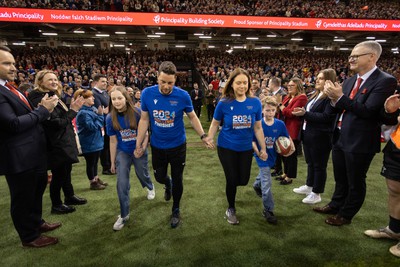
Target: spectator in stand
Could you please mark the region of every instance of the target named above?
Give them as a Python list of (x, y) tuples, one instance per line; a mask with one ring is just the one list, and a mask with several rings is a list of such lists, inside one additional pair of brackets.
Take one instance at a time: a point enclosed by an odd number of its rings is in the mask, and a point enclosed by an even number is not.
[(213, 85), (213, 89), (216, 91), (217, 91), (219, 87), (220, 81), (217, 77), (215, 73), (215, 71), (212, 76), (213, 80), (212, 78), (211, 84)]
[(102, 130), (104, 126), (104, 118), (102, 105), (97, 109), (93, 107), (94, 105), (94, 97), (92, 91), (81, 89), (74, 93), (74, 99), (82, 96), (85, 100), (83, 105), (79, 111), (76, 120), (78, 131), (79, 140), (80, 142), (83, 155), (86, 161), (86, 173), (90, 183), (90, 190), (104, 190), (107, 184), (100, 179), (98, 175), (98, 161), (100, 157), (100, 154), (103, 149), (104, 143), (104, 139), (102, 135)]
[(202, 106), (203, 96), (203, 92), (199, 87), (197, 82), (196, 81), (193, 85), (193, 89), (194, 88), (191, 92), (190, 95), (195, 113), (198, 118), (200, 118)]
[[(59, 98), (58, 103), (49, 117), (43, 124), (44, 129), (47, 141), (47, 159), (48, 167), (51, 171), (52, 175), (50, 186), (50, 197), (52, 202), (51, 213), (58, 214), (67, 214), (75, 211), (74, 205), (81, 205), (86, 204), (87, 200), (75, 195), (71, 180), (72, 164), (79, 162), (78, 157), (78, 151), (72, 121), (83, 104), (83, 98), (78, 98), (71, 102), (70, 110)], [(42, 98), (46, 95), (59, 97), (61, 94), (61, 87), (54, 72), (49, 70), (43, 70), (36, 73), (35, 88), (28, 97), (36, 108), (40, 103)], [(64, 203), (62, 202), (60, 192), (62, 188), (64, 195)]]
[(62, 100), (68, 108), (69, 108), (73, 98), (74, 90), (72, 87), (67, 87), (65, 90), (63, 95)]
[[(298, 78), (292, 78), (288, 85), (288, 94), (282, 99), (282, 97), (278, 95), (276, 97), (279, 103), (279, 108), (282, 113), (283, 119), (288, 130), (289, 134), (295, 145), (295, 147), (298, 147), (300, 140), (300, 132), (302, 121), (299, 117), (295, 116), (292, 112), (297, 108), (303, 108), (307, 102), (307, 98), (304, 92), (302, 81)], [(297, 167), (298, 163), (297, 156), (298, 153), (294, 153), (289, 156), (282, 158), (284, 165), (284, 171), (282, 175), (278, 177), (281, 185), (287, 185), (292, 183), (297, 176)]]
[(325, 69), (320, 72), (317, 77), (315, 87), (315, 93), (312, 95), (304, 108), (295, 108), (292, 113), (296, 116), (300, 116), (304, 119), (301, 134), (301, 139), (303, 143), (304, 154), (307, 165), (307, 177), (306, 184), (292, 190), (296, 193), (307, 195), (301, 202), (308, 204), (315, 204), (321, 202), (321, 195), (324, 191), (327, 175), (327, 166), (332, 147), (331, 143), (333, 130), (333, 123), (336, 116), (330, 103), (330, 99), (323, 92), (326, 79), (336, 83), (336, 72), (332, 69)]
[(250, 91), (251, 95), (255, 97), (260, 98), (260, 95), (262, 91), (260, 87), (260, 83), (259, 80), (255, 79), (253, 79), (251, 85)]
[(208, 122), (212, 122), (211, 121), (213, 117), (216, 103), (216, 94), (214, 90), (213, 89), (213, 85), (211, 84), (209, 84), (207, 89), (205, 93), (205, 102), (207, 109)]
[[(94, 100), (94, 107), (98, 109), (101, 108), (103, 113), (105, 117), (108, 113), (109, 97), (107, 89), (107, 78), (103, 75), (96, 75), (94, 78), (94, 85), (92, 89)], [(110, 169), (111, 167), (110, 153), (109, 146), (109, 136), (104, 133), (105, 121), (102, 129), (102, 133), (104, 140), (104, 146), (101, 152), (100, 157), (102, 168), (102, 174), (107, 175), (113, 175)], [(105, 183), (104, 186), (107, 186), (107, 183)]]

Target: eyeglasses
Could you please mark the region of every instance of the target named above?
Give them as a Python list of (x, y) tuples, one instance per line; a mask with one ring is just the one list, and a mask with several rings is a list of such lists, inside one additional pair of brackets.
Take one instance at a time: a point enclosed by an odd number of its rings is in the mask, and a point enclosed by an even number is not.
[(374, 53), (363, 53), (365, 54), (355, 55), (350, 55), (348, 58), (349, 62), (351, 60), (358, 60), (359, 57), (366, 55), (372, 54)]

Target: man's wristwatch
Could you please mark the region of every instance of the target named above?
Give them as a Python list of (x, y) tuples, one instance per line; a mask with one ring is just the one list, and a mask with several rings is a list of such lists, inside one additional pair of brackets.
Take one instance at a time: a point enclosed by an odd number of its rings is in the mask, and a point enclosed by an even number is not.
[(201, 135), (200, 138), (202, 141), (203, 139), (203, 138), (207, 137), (207, 134), (205, 133)]

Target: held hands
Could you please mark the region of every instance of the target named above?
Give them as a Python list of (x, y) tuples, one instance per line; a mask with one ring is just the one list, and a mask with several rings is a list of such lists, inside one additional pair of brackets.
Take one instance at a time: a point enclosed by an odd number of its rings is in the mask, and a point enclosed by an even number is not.
[(332, 81), (326, 79), (324, 87), (324, 92), (328, 97), (330, 99), (335, 102), (340, 98), (343, 94), (342, 88), (339, 83), (335, 82), (334, 84)]
[(386, 99), (386, 100), (384, 104), (384, 108), (386, 113), (393, 113), (399, 109), (400, 107), (400, 98), (399, 100), (400, 95), (399, 94), (395, 94)]
[(305, 111), (304, 107), (295, 107), (293, 111), (292, 112), (293, 115), (298, 116), (304, 116), (305, 112), (306, 114), (306, 109)]
[(40, 105), (45, 107), (50, 113), (53, 112), (54, 108), (57, 106), (58, 102), (58, 97), (55, 95), (49, 97), (47, 93), (46, 93), (44, 97), (41, 100), (39, 104)]
[(144, 152), (144, 149), (140, 146), (136, 146), (135, 151), (134, 149), (134, 154), (135, 158), (141, 158), (139, 157), (143, 156)]
[(211, 136), (207, 136), (203, 138), (202, 141), (205, 144), (206, 148), (212, 149), (216, 148), (215, 147), (214, 143), (213, 138), (209, 137)]
[(71, 100), (70, 109), (75, 110), (73, 111), (78, 112), (82, 106), (84, 104), (85, 100), (82, 96), (79, 96), (79, 97), (75, 99), (73, 97)]
[(258, 155), (258, 156), (261, 160), (266, 161), (268, 157), (268, 156), (265, 150), (261, 149)]

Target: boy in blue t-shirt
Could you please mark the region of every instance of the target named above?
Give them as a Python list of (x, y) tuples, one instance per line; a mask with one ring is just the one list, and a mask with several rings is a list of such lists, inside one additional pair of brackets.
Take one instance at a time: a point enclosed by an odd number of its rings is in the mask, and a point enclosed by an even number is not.
[(289, 135), (284, 122), (274, 117), (276, 113), (278, 104), (273, 96), (265, 98), (262, 102), (263, 112), (264, 117), (262, 121), (262, 126), (265, 138), (266, 148), (268, 157), (265, 162), (258, 157), (260, 148), (254, 136), (253, 146), (255, 158), (260, 170), (255, 182), (254, 181), (253, 187), (258, 196), (262, 198), (264, 208), (263, 215), (266, 219), (268, 223), (277, 224), (277, 220), (273, 212), (274, 208), (274, 203), (271, 188), (271, 167), (273, 167), (278, 153), (275, 151), (274, 144), (277, 138), (281, 136), (289, 137)]

